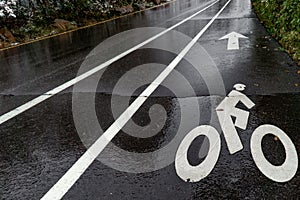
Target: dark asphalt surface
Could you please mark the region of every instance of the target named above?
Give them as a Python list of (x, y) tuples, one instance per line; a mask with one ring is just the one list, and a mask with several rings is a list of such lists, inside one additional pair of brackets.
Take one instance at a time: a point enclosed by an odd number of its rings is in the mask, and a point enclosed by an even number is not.
[[(247, 130), (238, 129), (244, 148), (231, 156), (221, 133), (222, 146), (220, 157), (215, 167), (208, 177), (196, 183), (186, 183), (177, 176), (173, 162), (168, 166), (153, 172), (139, 173), (130, 173), (116, 170), (96, 160), (92, 164), (62, 199), (281, 199), (297, 199), (300, 195), (300, 178), (299, 169), (293, 179), (285, 183), (276, 183), (264, 176), (255, 165), (250, 152), (250, 137), (254, 130), (262, 124), (273, 124), (282, 129), (292, 139), (299, 156), (300, 148), (300, 76), (297, 72), (299, 68), (280, 48), (279, 44), (270, 37), (251, 9), (250, 0), (233, 0), (203, 35), (198, 42), (209, 54), (223, 79), (226, 93), (230, 92), (235, 83), (244, 83), (247, 87), (245, 92), (256, 105), (251, 111)], [(75, 77), (86, 56), (103, 40), (121, 32), (141, 27), (157, 27), (168, 28), (202, 9), (213, 1), (199, 0), (178, 0), (169, 5), (129, 16), (92, 27), (0, 52), (0, 111), (1, 115), (54, 88)], [(81, 140), (74, 123), (72, 111), (72, 96), (73, 88), (71, 87), (12, 119), (0, 125), (0, 199), (40, 199), (66, 172), (87, 149)], [(192, 94), (181, 88), (181, 82), (175, 78), (174, 82), (178, 87), (177, 94), (162, 86), (157, 89), (134, 116), (133, 121), (141, 126), (145, 126), (150, 123), (149, 108), (154, 104), (160, 104), (166, 111), (167, 119), (161, 131), (153, 137), (142, 139), (133, 137), (121, 131), (112, 142), (117, 146), (129, 152), (151, 152), (164, 146), (170, 142), (180, 125), (181, 105), (191, 110), (200, 109), (200, 120), (195, 124), (188, 120), (183, 122), (184, 130), (191, 130), (198, 125), (209, 124), (216, 114), (211, 112), (225, 96), (221, 94), (210, 94), (203, 77), (199, 76), (184, 59), (176, 68), (189, 81), (196, 94)], [(130, 97), (131, 103), (145, 86), (136, 91), (134, 95), (125, 89), (116, 94), (112, 94), (114, 87), (121, 76), (136, 66), (146, 63), (159, 63), (167, 65), (177, 56), (167, 51), (152, 49), (140, 49), (110, 65), (103, 75), (97, 88), (95, 109), (102, 128), (106, 130), (114, 121), (110, 107), (110, 101), (115, 96), (121, 100)], [(213, 6), (175, 29), (192, 38), (201, 30), (227, 1), (222, 0)], [(282, 144), (271, 136), (264, 138), (262, 143), (264, 154), (271, 163), (279, 165), (285, 161), (285, 153)], [(240, 41), (240, 49), (227, 51), (227, 40), (217, 40), (232, 31), (245, 35), (248, 39)], [(203, 137), (192, 144), (189, 154), (190, 162), (196, 164), (200, 162), (198, 153)], [(144, 72), (154, 79), (157, 72)], [(191, 108), (195, 99), (200, 108)], [(81, 92), (91, 96), (91, 92), (87, 89)], [(219, 124), (214, 122), (213, 126), (220, 130)], [(160, 161), (153, 160), (153, 165)]]

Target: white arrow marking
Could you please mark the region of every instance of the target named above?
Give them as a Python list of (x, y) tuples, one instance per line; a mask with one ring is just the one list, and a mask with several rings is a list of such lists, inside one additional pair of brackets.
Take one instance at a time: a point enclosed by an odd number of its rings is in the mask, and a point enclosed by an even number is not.
[(239, 49), (239, 38), (249, 38), (245, 36), (235, 32), (232, 32), (220, 38), (219, 40), (228, 39), (227, 50), (234, 50)]

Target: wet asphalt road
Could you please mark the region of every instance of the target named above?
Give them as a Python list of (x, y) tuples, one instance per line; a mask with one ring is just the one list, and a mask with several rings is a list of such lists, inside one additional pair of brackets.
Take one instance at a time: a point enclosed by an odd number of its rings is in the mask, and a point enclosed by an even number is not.
[[(75, 184), (65, 195), (63, 199), (232, 199), (297, 199), (300, 195), (300, 177), (299, 170), (291, 181), (284, 183), (276, 183), (264, 176), (255, 165), (250, 152), (250, 137), (254, 130), (262, 124), (273, 124), (282, 129), (292, 140), (298, 153), (300, 150), (300, 82), (299, 67), (280, 48), (277, 42), (269, 36), (251, 9), (250, 0), (233, 0), (201, 37), (198, 42), (205, 54), (189, 56), (200, 65), (206, 63), (215, 66), (222, 79), (222, 83), (215, 83), (225, 88), (215, 93), (210, 91), (206, 75), (211, 78), (207, 73), (199, 74), (189, 59), (183, 59), (178, 65), (175, 72), (147, 99), (145, 103), (131, 119), (138, 127), (128, 125), (128, 131), (122, 130), (110, 143), (130, 153), (121, 155), (114, 154), (112, 145), (108, 146), (102, 158), (105, 162), (95, 160)], [(97, 81), (97, 77), (102, 76), (94, 91), (90, 87), (69, 88), (25, 112), (0, 125), (1, 138), (0, 143), (0, 199), (40, 199), (66, 172), (97, 138), (101, 132), (92, 123), (88, 110), (89, 105), (78, 97), (87, 97), (95, 95), (94, 109), (102, 130), (106, 130), (114, 121), (115, 114), (112, 105), (116, 106), (118, 115), (127, 108), (122, 105), (136, 99), (148, 83), (146, 79), (152, 80), (176, 57), (175, 53), (168, 50), (154, 48), (150, 46), (133, 52), (87, 79), (87, 83)], [(45, 40), (0, 52), (0, 111), (1, 115), (58, 86), (75, 77), (86, 57), (96, 46), (108, 38), (114, 36), (113, 42), (121, 39), (121, 43), (111, 47), (113, 52), (95, 51), (91, 60), (96, 62), (86, 66), (90, 67), (119, 52), (130, 48), (131, 43), (139, 43), (163, 28), (168, 28), (190, 16), (213, 2), (211, 1), (189, 0), (178, 0), (169, 5), (122, 18), (92, 27)], [(251, 111), (247, 130), (238, 129), (244, 148), (231, 156), (221, 133), (222, 146), (220, 157), (213, 171), (204, 179), (196, 183), (185, 183), (176, 174), (174, 163), (152, 172), (132, 173), (148, 166), (155, 168), (162, 160), (154, 156), (149, 159), (142, 156), (135, 166), (120, 163), (132, 160), (131, 153), (150, 153), (168, 145), (179, 130), (186, 134), (198, 125), (210, 124), (220, 130), (214, 109), (231, 90), (235, 83), (244, 83), (247, 87), (245, 92), (256, 105)], [(175, 36), (178, 32), (192, 38), (214, 17), (227, 1), (222, 0), (211, 7), (174, 29), (175, 33), (158, 38), (154, 44), (163, 46), (167, 49), (172, 49), (172, 45), (177, 44), (183, 48), (188, 42)], [(280, 165), (285, 161), (284, 146), (272, 136), (268, 135), (262, 142), (264, 154), (269, 161), (275, 165)], [(233, 31), (243, 34), (249, 39), (240, 39), (240, 50), (227, 50), (227, 40), (218, 40), (223, 36)], [(188, 153), (189, 162), (195, 166), (202, 161), (199, 157), (199, 148), (203, 142), (203, 138), (194, 141)], [(137, 38), (116, 34), (139, 27), (161, 27), (153, 32), (146, 32)], [(157, 67), (146, 66), (126, 78), (122, 77), (136, 67), (148, 63), (160, 63)], [(164, 109), (160, 113), (152, 114), (150, 107), (158, 104)], [(176, 73), (181, 74), (188, 82), (193, 90), (186, 89), (182, 77)], [(79, 107), (79, 123), (74, 118), (76, 106)], [(174, 160), (173, 152), (164, 156)], [(134, 90), (128, 86), (132, 83), (138, 84)], [(119, 90), (114, 89), (121, 79)], [(125, 161), (117, 157), (126, 155)], [(122, 38), (130, 38), (122, 43)], [(143, 136), (135, 137), (138, 133)]]

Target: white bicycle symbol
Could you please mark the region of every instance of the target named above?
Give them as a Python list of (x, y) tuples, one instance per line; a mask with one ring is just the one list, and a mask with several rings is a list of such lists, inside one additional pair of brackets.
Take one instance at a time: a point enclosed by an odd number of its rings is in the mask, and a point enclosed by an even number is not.
[[(286, 182), (292, 179), (296, 174), (298, 166), (298, 158), (295, 146), (286, 133), (276, 126), (265, 124), (255, 129), (251, 137), (250, 144), (251, 154), (256, 165), (263, 174), (270, 179), (277, 182)], [(176, 172), (179, 177), (185, 181), (197, 182), (209, 175), (213, 169), (218, 159), (220, 153), (221, 145), (220, 135), (214, 127), (206, 125), (202, 125), (195, 128), (187, 134), (180, 144), (176, 154), (175, 163)], [(235, 107), (241, 101), (249, 110), (255, 105), (246, 95), (242, 93), (246, 86), (242, 84), (236, 84), (234, 88), (216, 109), (220, 123), (230, 154), (233, 154), (243, 149), (243, 145), (235, 127), (239, 127), (245, 131), (248, 123), (249, 112)], [(261, 144), (263, 137), (268, 134), (273, 134), (281, 141), (285, 149), (286, 154), (286, 158), (283, 164), (279, 166), (272, 165), (265, 157), (263, 153)], [(208, 138), (210, 145), (208, 153), (204, 161), (200, 164), (196, 166), (191, 166), (188, 161), (187, 152), (189, 147), (194, 139), (200, 135), (204, 135)], [(236, 118), (235, 123), (232, 122), (231, 115)]]

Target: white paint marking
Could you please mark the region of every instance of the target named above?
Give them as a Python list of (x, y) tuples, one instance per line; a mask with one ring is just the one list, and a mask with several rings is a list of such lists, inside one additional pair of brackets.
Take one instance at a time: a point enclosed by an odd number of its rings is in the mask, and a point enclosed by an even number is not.
[(107, 61), (87, 72), (61, 85), (51, 90), (32, 100), (14, 109), (7, 113), (0, 116), (0, 125), (9, 120), (28, 110), (33, 107), (46, 100), (66, 89), (70, 87), (84, 79), (92, 75), (101, 70), (120, 59), (138, 49), (149, 43), (168, 32), (189, 20), (202, 12), (206, 10), (221, 0), (217, 0), (211, 4), (187, 18), (169, 28), (158, 34), (133, 47), (113, 58)]
[(224, 36), (219, 39), (220, 40), (228, 39), (227, 50), (235, 50), (239, 49), (239, 38), (245, 38), (243, 39), (249, 38), (245, 36), (235, 32), (232, 32)]
[[(298, 158), (296, 149), (293, 143), (290, 138), (286, 134), (286, 133), (277, 127), (272, 125), (266, 124), (267, 125), (262, 125), (257, 128), (253, 133), (251, 139), (250, 144), (252, 156), (255, 163), (261, 172), (266, 176), (272, 180), (276, 182), (286, 182), (290, 180), (294, 177), (297, 172), (298, 166)], [(265, 157), (262, 148), (262, 141), (263, 137), (268, 134), (272, 134), (279, 138), (285, 149), (286, 158), (282, 165), (276, 166), (269, 162)]]
[(193, 46), (227, 6), (232, 0), (229, 0), (213, 18), (209, 22), (192, 40), (166, 68), (142, 93), (120, 116), (103, 134), (77, 161), (63, 176), (44, 196), (41, 200), (54, 200), (61, 199), (67, 192), (75, 183), (85, 171), (92, 163), (108, 144), (122, 128), (134, 114), (142, 105), (146, 100), (163, 81), (171, 72), (183, 58)]
[[(234, 90), (228, 94), (228, 95), (219, 105), (216, 109), (220, 124), (230, 153), (233, 154), (243, 149), (243, 146), (235, 126), (245, 130), (248, 124), (249, 112), (235, 107), (240, 102), (244, 104), (248, 109), (251, 109), (255, 104), (244, 94), (238, 91)], [(232, 117), (233, 115), (236, 119), (234, 124), (231, 117)]]
[(235, 90), (240, 91), (240, 92), (245, 90), (246, 86), (246, 85), (238, 83), (237, 85), (236, 83), (233, 87)]
[[(181, 143), (176, 153), (175, 163), (175, 167), (177, 175), (183, 180), (187, 182), (197, 182), (208, 176), (210, 174), (218, 160), (220, 154), (221, 144), (220, 136), (216, 129), (210, 126), (206, 125), (202, 125), (195, 128), (187, 134)], [(188, 156), (187, 155), (189, 147), (196, 137), (201, 135), (206, 136), (209, 141), (209, 150), (204, 161), (200, 164), (196, 166), (191, 166), (188, 160)]]

